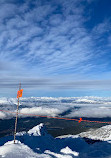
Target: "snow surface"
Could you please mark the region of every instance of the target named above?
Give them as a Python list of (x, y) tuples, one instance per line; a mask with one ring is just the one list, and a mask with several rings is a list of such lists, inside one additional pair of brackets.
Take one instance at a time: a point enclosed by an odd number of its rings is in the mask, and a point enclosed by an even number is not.
[[(58, 98), (46, 97), (34, 97), (20, 98), (20, 102), (19, 111), (21, 113), (38, 115), (53, 116), (75, 117), (91, 117), (100, 118), (107, 117), (111, 117), (111, 97), (107, 98), (97, 97), (91, 97), (85, 96), (87, 97), (62, 97)], [(16, 112), (17, 100), (16, 98), (0, 98), (0, 110), (7, 110), (11, 111)], [(15, 114), (7, 113), (0, 111), (0, 119), (6, 119), (11, 118), (15, 116)], [(27, 115), (18, 115), (21, 117), (27, 117)]]
[(0, 147), (0, 153), (1, 157), (6, 158), (46, 158), (44, 157), (48, 158), (52, 158), (51, 157), (45, 154), (38, 154), (32, 151), (34, 150), (30, 149), (27, 145), (25, 145), (19, 141), (16, 141), (16, 144), (13, 143), (13, 141), (10, 141), (4, 144), (4, 145)]
[(28, 133), (30, 135), (36, 136), (47, 135), (47, 133), (44, 125), (43, 124), (42, 122), (41, 124), (38, 125), (40, 126), (36, 126), (29, 130)]
[[(105, 126), (96, 130), (96, 134), (95, 132), (97, 138), (100, 139), (100, 137), (104, 138), (105, 135), (107, 139), (102, 139), (105, 141), (100, 142), (96, 142), (93, 144), (89, 144), (83, 139), (81, 134), (79, 135), (74, 136), (72, 135), (55, 138), (54, 138), (49, 134), (48, 134), (46, 129), (43, 123), (41, 123), (41, 124), (34, 127), (27, 132), (21, 132), (17, 134), (16, 139), (17, 137), (16, 144), (13, 143), (13, 137), (11, 136), (4, 137), (0, 139), (0, 154), (1, 158), (75, 158), (73, 157), (82, 158), (111, 158), (111, 132), (110, 134), (111, 125), (109, 126)], [(90, 133), (91, 137), (93, 133)], [(87, 135), (88, 134), (84, 135), (87, 136)]]
[(78, 156), (80, 154), (78, 152), (72, 151), (68, 146), (65, 148), (61, 149), (61, 152), (67, 154), (71, 154), (75, 156)]
[(95, 140), (99, 140), (106, 141), (111, 140), (111, 125), (106, 125), (108, 126), (104, 126), (95, 130), (93, 129), (87, 132), (83, 132), (79, 134), (79, 136), (92, 139)]

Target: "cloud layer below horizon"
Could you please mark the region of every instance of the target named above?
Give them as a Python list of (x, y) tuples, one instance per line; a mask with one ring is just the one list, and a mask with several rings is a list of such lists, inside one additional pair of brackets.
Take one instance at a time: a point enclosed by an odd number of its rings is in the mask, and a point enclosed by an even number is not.
[[(22, 98), (20, 101), (19, 112), (24, 114), (20, 114), (19, 117), (36, 117), (31, 115), (35, 115), (52, 116), (54, 117), (56, 116), (63, 117), (67, 117), (72, 118), (77, 117), (96, 118), (100, 118), (111, 117), (111, 97), (107, 98), (109, 97), (104, 98), (102, 97), (62, 97), (58, 98), (46, 97), (30, 97), (26, 98)], [(0, 109), (3, 110), (9, 111), (16, 112), (17, 100), (18, 99), (12, 98), (0, 98)], [(0, 119), (9, 119), (16, 116), (15, 115), (14, 113), (6, 113), (2, 111), (0, 111)], [(27, 115), (28, 113), (29, 115), (29, 116)]]

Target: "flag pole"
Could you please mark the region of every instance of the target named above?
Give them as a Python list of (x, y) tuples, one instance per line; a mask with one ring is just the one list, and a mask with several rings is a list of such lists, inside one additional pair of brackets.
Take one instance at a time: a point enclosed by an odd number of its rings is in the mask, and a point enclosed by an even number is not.
[[(16, 134), (17, 124), (18, 114), (19, 102), (19, 97), (18, 95), (18, 99), (17, 110), (16, 115), (15, 124), (14, 137), (14, 143), (15, 145)], [(21, 89), (21, 82), (19, 85), (19, 92)]]

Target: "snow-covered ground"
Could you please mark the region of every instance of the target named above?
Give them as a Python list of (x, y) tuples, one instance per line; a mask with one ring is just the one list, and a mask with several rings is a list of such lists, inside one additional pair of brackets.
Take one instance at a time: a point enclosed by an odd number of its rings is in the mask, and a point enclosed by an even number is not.
[(111, 140), (111, 125), (106, 125), (108, 126), (104, 126), (100, 128), (96, 129), (88, 130), (90, 131), (80, 133), (79, 136), (91, 139), (95, 140), (99, 140), (106, 141)]
[[(20, 101), (19, 112), (24, 113), (40, 115), (53, 116), (75, 117), (91, 117), (100, 118), (107, 117), (111, 117), (111, 97), (107, 98), (97, 97), (91, 97), (85, 96), (87, 97), (65, 97), (67, 98), (62, 97), (58, 98), (46, 97), (36, 97), (20, 98)], [(0, 98), (0, 110), (5, 110), (16, 111), (17, 99), (15, 98)], [(16, 115), (14, 114), (7, 113), (0, 111), (0, 112), (0, 119), (10, 118), (14, 116)], [(27, 117), (22, 115), (21, 115), (21, 117)]]
[[(95, 144), (88, 144), (82, 137), (82, 133), (78, 135), (74, 136), (75, 135), (71, 135), (55, 138), (48, 134), (46, 129), (44, 125), (42, 123), (34, 127), (27, 132), (23, 132), (17, 133), (16, 139), (16, 144), (13, 143), (13, 137), (11, 136), (4, 137), (0, 139), (0, 157), (3, 158), (75, 158), (73, 157), (82, 158), (111, 158), (111, 125), (107, 126), (105, 126), (96, 130), (95, 134), (96, 138), (100, 139), (105, 137), (104, 141), (98, 142), (93, 143)], [(93, 139), (94, 134), (90, 132), (90, 138), (92, 137)], [(85, 136), (85, 133), (83, 137), (87, 136), (87, 131)]]

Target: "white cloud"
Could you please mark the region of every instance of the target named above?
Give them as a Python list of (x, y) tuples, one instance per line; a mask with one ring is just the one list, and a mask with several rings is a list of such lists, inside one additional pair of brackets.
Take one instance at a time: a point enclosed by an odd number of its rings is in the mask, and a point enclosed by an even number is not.
[[(111, 97), (107, 98), (97, 97), (69, 97), (64, 98), (64, 97), (59, 98), (43, 97), (30, 97), (28, 98), (21, 98), (20, 101), (19, 112), (24, 114), (19, 114), (19, 117), (34, 117), (33, 115), (34, 115), (53, 116), (53, 117), (57, 116), (64, 117), (79, 117), (98, 118), (111, 117), (111, 106), (110, 108), (111, 102)], [(9, 111), (16, 112), (17, 100), (18, 99), (12, 98), (1, 98), (0, 101), (0, 109), (3, 110)], [(3, 119), (15, 117), (16, 113), (6, 113), (2, 111), (0, 111), (0, 118)], [(39, 117), (40, 116), (35, 116), (35, 117)], [(29, 115), (29, 116), (27, 115), (28, 113)]]
[(20, 109), (20, 113), (28, 114), (39, 115), (52, 116), (56, 116), (62, 112), (58, 109), (56, 108), (50, 108), (46, 107), (48, 108), (44, 107), (33, 107), (31, 108), (24, 108)]
[[(71, 3), (73, 7), (69, 8), (69, 1), (68, 3), (61, 1), (61, 3), (64, 15), (60, 14), (50, 14), (54, 11), (56, 11), (57, 5), (55, 6), (50, 3), (46, 5), (40, 5), (39, 3), (39, 6), (35, 5), (35, 6), (36, 7), (31, 10), (26, 9), (30, 7), (28, 3), (25, 3), (24, 6), (27, 12), (20, 14), (21, 10), (21, 6), (16, 6), (18, 5), (13, 4), (13, 9), (11, 10), (15, 10), (16, 16), (12, 15), (11, 14), (12, 17), (6, 21), (5, 25), (3, 27), (6, 29), (3, 31), (4, 37), (4, 41), (1, 42), (3, 45), (5, 40), (6, 41), (5, 50), (5, 54), (2, 55), (12, 60), (18, 56), (23, 59), (24, 59), (23, 62), (27, 64), (27, 62), (31, 61), (33, 58), (34, 63), (36, 62), (35, 68), (37, 65), (41, 71), (47, 73), (54, 73), (58, 71), (59, 74), (58, 68), (62, 70), (60, 71), (68, 70), (65, 68), (69, 67), (67, 68), (73, 67), (79, 63), (89, 59), (89, 51), (88, 53), (89, 48), (83, 46), (85, 42), (90, 42), (90, 40), (89, 36), (86, 31), (85, 28), (83, 30), (83, 19), (84, 19), (81, 13), (82, 7), (77, 8), (76, 3), (70, 2)], [(71, 30), (79, 28), (79, 32), (84, 32), (84, 38), (82, 34), (82, 36), (76, 32), (75, 33), (71, 31)], [(51, 21), (53, 24), (55, 19), (55, 22), (59, 22), (59, 25), (55, 26), (50, 26)], [(40, 35), (42, 32), (43, 33), (43, 37), (42, 35), (40, 40), (40, 38), (33, 38)], [(70, 42), (70, 40), (68, 39), (74, 34), (74, 35)], [(61, 51), (60, 52), (59, 57), (58, 54), (57, 49)], [(77, 37), (78, 39), (78, 43), (76, 42), (75, 41)], [(70, 11), (74, 12), (72, 13), (74, 14), (70, 15)], [(4, 6), (7, 5), (4, 2)], [(4, 12), (5, 13), (4, 9), (2, 12)], [(56, 2), (59, 4), (60, 2)], [(3, 39), (1, 36), (1, 40)], [(51, 59), (50, 61), (50, 57), (51, 55)], [(12, 8), (12, 5), (11, 7), (8, 8)], [(67, 10), (65, 8), (66, 6)], [(40, 23), (41, 20), (41, 25)], [(79, 48), (81, 47), (82, 49)]]
[[(101, 108), (100, 105), (99, 105), (95, 107), (93, 104), (93, 106), (89, 105), (91, 106), (84, 105), (84, 107), (82, 107), (78, 110), (77, 111), (73, 111), (68, 115), (65, 117), (84, 117), (91, 118), (89, 117), (94, 118), (98, 118), (111, 117), (111, 108), (109, 107)], [(111, 106), (111, 103), (110, 104)]]
[(100, 23), (94, 27), (92, 31), (96, 34), (94, 35), (99, 35), (105, 33), (105, 32), (109, 32), (110, 30), (110, 21), (108, 20), (103, 21), (102, 23)]
[(6, 19), (6, 18), (10, 18), (15, 15), (15, 13), (17, 10), (17, 6), (13, 4), (7, 3), (5, 3), (1, 5), (0, 8), (0, 21), (4, 22), (2, 21)]
[(5, 119), (6, 117), (5, 113), (4, 113), (0, 111), (0, 119)]

